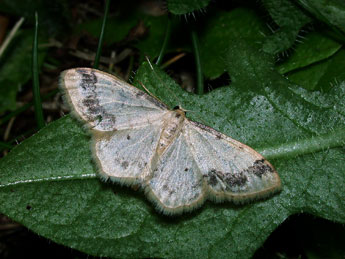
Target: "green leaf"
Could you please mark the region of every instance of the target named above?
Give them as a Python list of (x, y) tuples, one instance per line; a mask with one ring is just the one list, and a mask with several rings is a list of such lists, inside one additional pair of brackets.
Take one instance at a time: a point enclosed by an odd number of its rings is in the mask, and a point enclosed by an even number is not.
[(326, 36), (320, 33), (316, 32), (312, 32), (307, 35), (303, 42), (297, 45), (294, 51), (288, 59), (282, 63), (277, 66), (279, 73), (284, 74), (293, 70), (302, 68), (325, 59), (328, 58), (337, 52), (342, 46), (341, 44)]
[(210, 0), (168, 0), (167, 3), (168, 8), (171, 13), (178, 15), (194, 12), (204, 8), (209, 4)]
[[(80, 125), (68, 116), (52, 123), (38, 133), (12, 150), (10, 154), (0, 160), (0, 203), (2, 212), (36, 232), (54, 241), (93, 255), (117, 257), (147, 257), (244, 258), (252, 256), (256, 249), (260, 247), (271, 232), (290, 215), (305, 212), (345, 224), (345, 197), (343, 187), (345, 155), (343, 150), (345, 113), (343, 105), (334, 106), (334, 95), (344, 92), (345, 83), (335, 86), (332, 93), (319, 92), (317, 96), (312, 92), (304, 91), (291, 84), (274, 70), (270, 57), (261, 53), (253, 46), (244, 41), (233, 41), (223, 63), (234, 82), (228, 87), (219, 88), (202, 96), (186, 93), (167, 75), (157, 68), (153, 72), (147, 62), (142, 65), (136, 75), (136, 82), (140, 81), (156, 96), (172, 107), (179, 105), (188, 110), (187, 117), (204, 123), (253, 147), (263, 153), (272, 148), (268, 157), (282, 178), (283, 189), (281, 193), (266, 200), (239, 206), (230, 203), (216, 204), (209, 202), (194, 212), (177, 217), (169, 217), (159, 214), (145, 198), (143, 193), (113, 184), (103, 183), (97, 179), (90, 159), (89, 138)], [(318, 136), (321, 145), (312, 149), (303, 147)], [(296, 144), (293, 156), (278, 147)], [(331, 140), (325, 148), (323, 138), (327, 135)], [(344, 97), (340, 96), (336, 103), (344, 103)], [(332, 136), (333, 132), (340, 134), (340, 140)]]
[[(19, 33), (13, 40), (4, 54), (0, 60), (0, 112), (7, 110), (14, 110), (16, 107), (16, 94), (22, 87), (25, 84), (31, 79), (32, 75), (31, 65), (32, 61), (32, 47), (33, 37), (34, 33), (33, 30), (27, 30)], [(39, 68), (43, 63), (45, 56), (47, 50), (40, 50), (38, 53), (38, 60)]]
[(313, 64), (302, 69), (296, 70), (289, 73), (287, 75), (290, 81), (302, 86), (307, 89), (312, 90), (316, 89), (326, 90), (333, 87), (333, 86), (345, 81), (345, 75), (344, 71), (345, 63), (345, 50), (341, 49), (334, 55), (332, 57), (320, 62)]
[(298, 3), (311, 13), (318, 19), (341, 31), (345, 34), (345, 2), (341, 0), (297, 0)]
[(292, 47), (301, 28), (307, 24), (311, 22), (311, 18), (304, 13), (296, 4), (289, 0), (264, 0), (263, 3), (266, 8), (274, 21), (281, 28), (268, 37), (263, 46), (263, 50), (268, 53), (276, 54), (280, 52), (288, 49)]
[(268, 33), (268, 29), (261, 19), (253, 10), (242, 8), (237, 8), (228, 12), (222, 11), (213, 12), (208, 14), (208, 22), (200, 30), (199, 38), (201, 58), (201, 62), (204, 74), (208, 78), (215, 79), (225, 72), (224, 61), (223, 55), (230, 46), (229, 42), (235, 39), (242, 38), (247, 40), (252, 43), (261, 47), (261, 44), (265, 38), (265, 33)]

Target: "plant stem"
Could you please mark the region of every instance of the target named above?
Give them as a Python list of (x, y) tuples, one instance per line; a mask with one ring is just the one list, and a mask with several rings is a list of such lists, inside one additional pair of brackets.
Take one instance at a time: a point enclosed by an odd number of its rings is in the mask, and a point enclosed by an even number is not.
[(38, 15), (36, 11), (35, 13), (35, 31), (33, 45), (32, 55), (33, 59), (32, 63), (33, 83), (33, 95), (34, 101), (35, 115), (38, 128), (39, 129), (43, 128), (45, 125), (45, 123), (43, 115), (41, 99), (40, 94), (39, 82), (38, 61), (37, 48), (38, 50)]
[(195, 29), (193, 28), (191, 31), (192, 44), (193, 48), (194, 55), (195, 59), (196, 70), (197, 76), (197, 89), (196, 93), (198, 94), (202, 94), (204, 93), (203, 80), (203, 76), (200, 58), (200, 54), (199, 47), (198, 37)]
[(171, 32), (171, 18), (169, 15), (167, 22), (165, 34), (161, 50), (160, 51), (159, 55), (156, 62), (156, 65), (160, 65), (163, 59), (166, 49), (167, 46), (170, 38)]
[(98, 69), (99, 65), (99, 63), (102, 47), (104, 39), (105, 30), (107, 17), (109, 12), (110, 0), (106, 0), (105, 12), (104, 15), (103, 19), (102, 26), (99, 39), (97, 50), (94, 63), (94, 68)]

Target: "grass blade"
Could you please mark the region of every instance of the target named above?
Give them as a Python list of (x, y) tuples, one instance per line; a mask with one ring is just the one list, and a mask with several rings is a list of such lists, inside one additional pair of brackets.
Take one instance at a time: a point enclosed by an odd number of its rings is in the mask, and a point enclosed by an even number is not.
[(39, 129), (43, 128), (45, 125), (43, 114), (41, 99), (40, 95), (39, 82), (38, 60), (37, 49), (38, 51), (38, 15), (36, 11), (35, 16), (35, 31), (33, 45), (32, 55), (33, 59), (32, 63), (33, 83), (33, 93), (34, 101), (35, 115), (38, 128)]
[(106, 0), (105, 12), (104, 14), (101, 31), (98, 44), (97, 50), (94, 63), (94, 68), (98, 69), (99, 65), (99, 63), (102, 47), (104, 39), (105, 28), (106, 24), (107, 17), (109, 12), (110, 0)]

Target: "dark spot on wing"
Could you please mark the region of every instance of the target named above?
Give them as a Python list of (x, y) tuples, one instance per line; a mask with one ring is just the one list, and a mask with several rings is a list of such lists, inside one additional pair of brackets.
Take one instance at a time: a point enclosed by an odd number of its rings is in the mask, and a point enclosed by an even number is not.
[(89, 90), (93, 89), (94, 90), (96, 88), (97, 78), (95, 74), (93, 72), (89, 73), (89, 70), (80, 69), (76, 69), (77, 73), (81, 74), (82, 78), (81, 79), (81, 87), (85, 90)]
[(99, 103), (95, 98), (94, 100), (94, 96), (90, 95), (88, 96), (84, 99), (83, 99), (82, 103), (86, 106), (88, 107), (92, 106), (96, 106), (100, 104)]
[(217, 177), (216, 175), (216, 171), (217, 170), (213, 169), (209, 171), (208, 174), (203, 176), (207, 180), (208, 184), (212, 186), (213, 187), (215, 187), (218, 183)]
[(224, 179), (227, 185), (231, 187), (237, 186), (241, 186), (245, 185), (248, 180), (246, 175), (242, 172), (235, 174), (227, 174)]
[(96, 105), (94, 106), (88, 106), (88, 110), (92, 115), (96, 115), (96, 117), (101, 114), (102, 114), (103, 110), (101, 106), (96, 106)]
[(246, 176), (243, 172), (237, 173), (230, 173), (226, 172), (224, 173), (221, 171), (215, 169), (211, 169), (206, 176), (207, 178), (208, 184), (212, 186), (212, 187), (216, 186), (219, 182), (223, 182), (227, 187), (244, 186), (248, 180)]
[(128, 161), (124, 161), (121, 163), (121, 167), (125, 169), (127, 169), (129, 165)]
[(262, 176), (263, 175), (267, 173), (272, 173), (274, 172), (273, 168), (266, 164), (264, 159), (260, 159), (262, 160), (256, 160), (253, 164), (253, 166), (251, 166), (247, 169), (244, 171), (246, 171), (250, 174), (254, 174), (259, 177), (261, 178)]
[(78, 69), (76, 70), (81, 76), (81, 87), (85, 93), (86, 97), (81, 101), (82, 105), (87, 108), (87, 112), (85, 113), (90, 121), (94, 121), (96, 125), (102, 124), (102, 127), (108, 128), (114, 130), (115, 123), (117, 118), (112, 114), (107, 113), (103, 106), (99, 103), (99, 98), (97, 95), (96, 89), (97, 77), (94, 72), (89, 70), (83, 69)]

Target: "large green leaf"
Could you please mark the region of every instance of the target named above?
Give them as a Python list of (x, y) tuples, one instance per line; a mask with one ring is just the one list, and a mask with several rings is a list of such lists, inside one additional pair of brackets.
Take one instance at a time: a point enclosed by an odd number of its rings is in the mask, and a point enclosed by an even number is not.
[[(320, 92), (316, 95), (291, 84), (272, 69), (270, 57), (264, 56), (247, 43), (235, 41), (225, 57), (225, 65), (234, 83), (201, 96), (186, 93), (178, 87), (171, 78), (156, 68), (153, 72), (148, 64), (143, 64), (137, 73), (136, 80), (144, 84), (152, 93), (172, 107), (179, 105), (188, 110), (187, 116), (205, 123), (259, 150), (274, 164), (282, 179), (284, 189), (281, 193), (266, 200), (239, 206), (228, 203), (220, 204), (207, 203), (201, 208), (191, 213), (176, 217), (169, 217), (159, 214), (145, 198), (143, 193), (120, 186), (102, 182), (96, 177), (89, 148), (89, 138), (78, 123), (67, 116), (50, 124), (37, 134), (13, 149), (9, 155), (0, 160), (0, 211), (41, 235), (70, 247), (78, 249), (93, 255), (119, 257), (184, 257), (241, 258), (251, 256), (273, 230), (291, 214), (305, 212), (345, 224), (344, 164), (345, 160), (343, 145), (345, 138), (344, 122), (345, 116), (344, 105), (333, 105), (334, 96), (344, 91), (345, 83), (339, 84), (328, 94)], [(344, 103), (344, 96), (336, 102)]]

